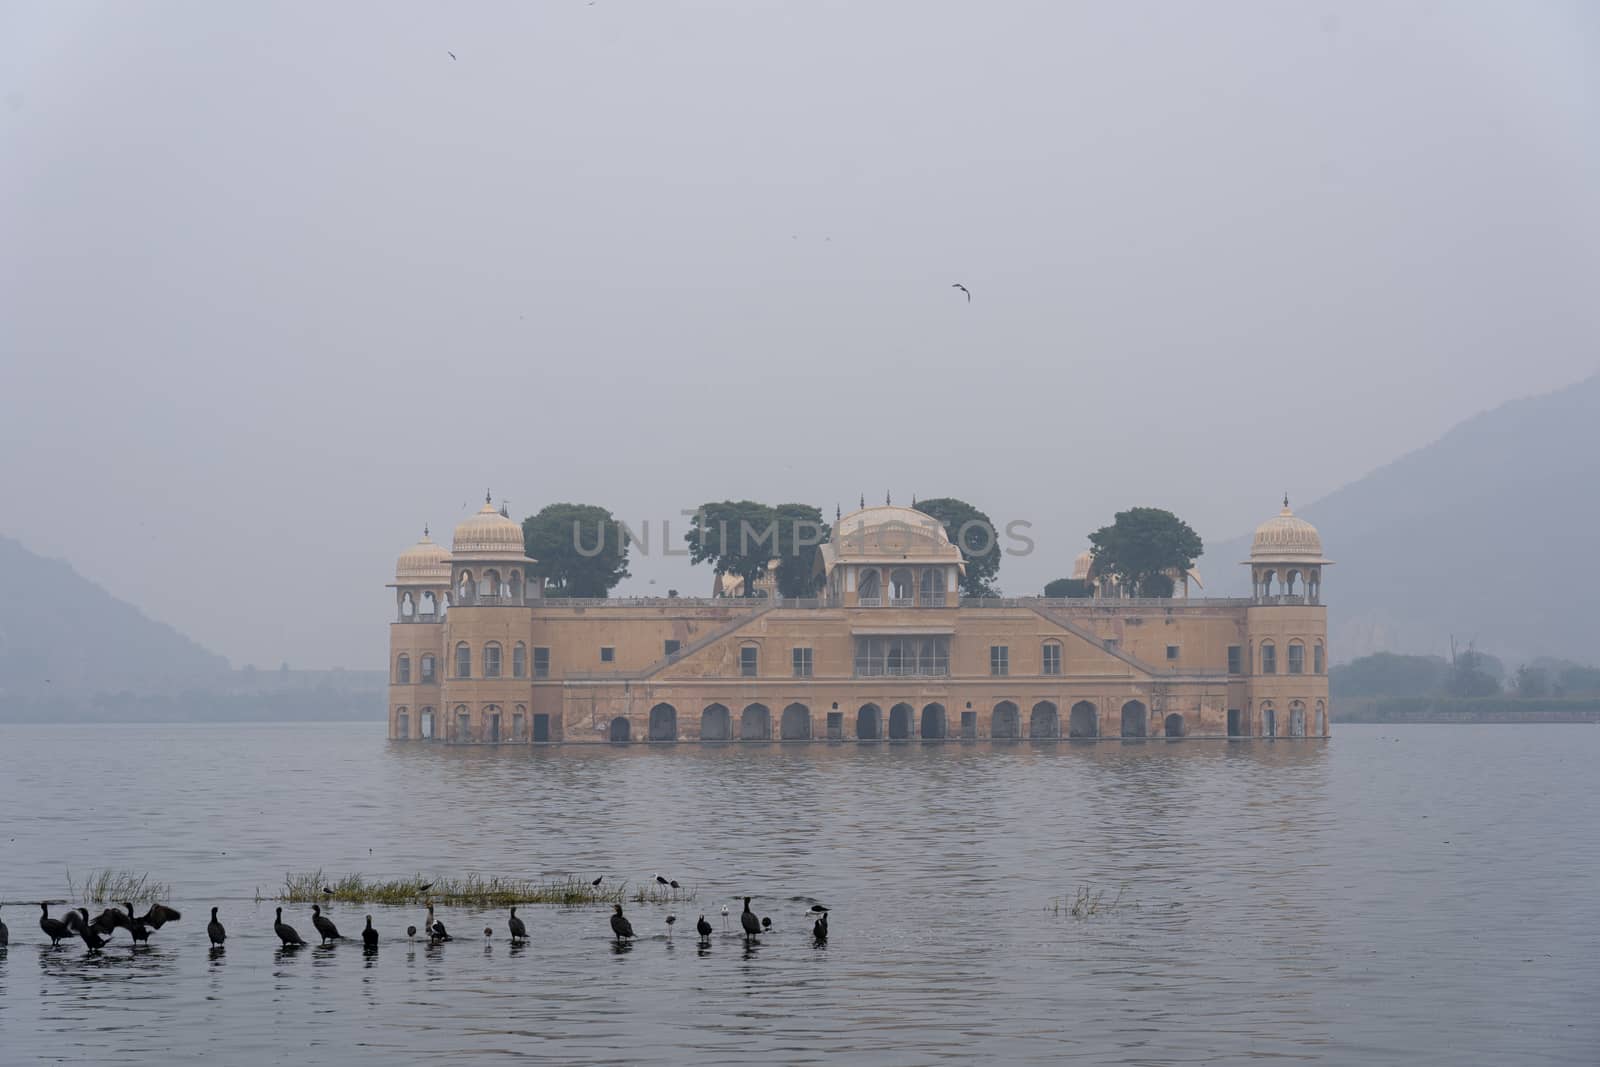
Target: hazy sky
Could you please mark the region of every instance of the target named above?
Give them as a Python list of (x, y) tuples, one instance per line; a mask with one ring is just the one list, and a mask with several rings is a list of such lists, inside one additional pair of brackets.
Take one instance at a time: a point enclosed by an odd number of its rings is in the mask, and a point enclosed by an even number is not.
[[(0, 15), (0, 531), (56, 557), (240, 663), (377, 666), (385, 655), (393, 560), (430, 522), (441, 537), (492, 488), (518, 518), (555, 499), (601, 503), (634, 520), (672, 518), (706, 498), (834, 503), (956, 494), (1005, 519), (1033, 521), (1037, 553), (1004, 563), (1000, 586), (1022, 594), (1067, 571), (1087, 532), (1127, 505), (1168, 505), (1218, 541), (1270, 514), (1285, 487), (1306, 503), (1501, 400), (1574, 381), (1600, 364), (1600, 6), (1569, 3), (1135, 4), (614, 0), (459, 4), (7, 3)], [(658, 555), (639, 561), (621, 592), (706, 591), (710, 573)]]

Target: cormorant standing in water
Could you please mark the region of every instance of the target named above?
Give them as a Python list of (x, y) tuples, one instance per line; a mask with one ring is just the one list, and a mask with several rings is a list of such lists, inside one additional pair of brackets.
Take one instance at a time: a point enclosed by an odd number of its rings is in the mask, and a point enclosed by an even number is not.
[[(109, 938), (117, 928), (128, 927), (133, 913), (130, 906), (126, 913), (115, 907), (105, 909), (88, 924), (95, 933)], [(87, 910), (83, 913), (87, 918)]]
[(132, 939), (136, 943), (142, 942), (148, 945), (150, 936), (150, 929), (142, 921), (134, 916), (134, 910), (131, 902), (125, 902), (126, 913), (129, 917), (126, 925)]
[(615, 936), (619, 941), (634, 938), (635, 934), (630, 921), (624, 916), (622, 904), (614, 904), (614, 913), (610, 918), (610, 924)]
[(177, 910), (162, 904), (157, 903), (152, 905), (140, 921), (151, 928), (158, 930), (167, 922), (175, 922), (181, 919), (181, 913)]
[(372, 925), (372, 917), (370, 914), (366, 916), (366, 925), (362, 932), (362, 937), (365, 948), (369, 949), (373, 949), (377, 947), (379, 939), (379, 935)]
[(756, 937), (761, 931), (761, 924), (749, 907), (751, 898), (747, 896), (743, 898), (744, 906), (740, 919), (742, 928), (747, 940)]
[(207, 933), (212, 947), (221, 947), (226, 940), (226, 932), (224, 927), (218, 919), (218, 907), (214, 906), (211, 909), (211, 918), (207, 925)]
[(345, 939), (332, 921), (321, 914), (320, 905), (313, 904), (313, 925), (321, 937), (323, 946), (330, 941)]
[(696, 925), (697, 933), (702, 941), (708, 941), (713, 931), (711, 924), (706, 919), (704, 914), (700, 914)]
[(435, 943), (453, 940), (447, 932), (443, 923), (434, 918), (434, 908), (430, 900), (427, 904), (427, 914), (424, 927), (429, 936), (431, 942)]
[(828, 938), (828, 914), (825, 909), (813, 925), (813, 934), (816, 941), (821, 942), (825, 942)]
[(303, 945), (306, 943), (293, 927), (283, 922), (282, 917), (282, 907), (277, 907), (274, 929), (284, 948)]
[(509, 915), (508, 926), (512, 941), (515, 942), (528, 939), (525, 924), (516, 914), (516, 906), (511, 906)]
[[(71, 923), (49, 917), (48, 911), (48, 902), (41, 902), (42, 914), (39, 923), (42, 930), (51, 940), (53, 947), (59, 946), (61, 940), (72, 935)], [(69, 916), (74, 913), (68, 912)]]
[(0, 947), (9, 945), (9, 931), (3, 920), (0, 920)]
[(86, 908), (81, 908), (72, 914), (75, 920), (73, 924), (74, 928), (90, 950), (98, 950), (104, 947), (107, 942), (97, 931), (92, 928)]

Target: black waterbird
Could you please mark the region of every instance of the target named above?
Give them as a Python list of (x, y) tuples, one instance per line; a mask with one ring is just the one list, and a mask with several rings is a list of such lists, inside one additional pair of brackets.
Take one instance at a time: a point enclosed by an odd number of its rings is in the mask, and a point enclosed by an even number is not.
[(274, 931), (279, 938), (284, 948), (306, 944), (294, 927), (282, 922), (282, 907), (277, 907), (274, 925)]
[(214, 906), (211, 909), (211, 918), (207, 925), (207, 934), (213, 947), (222, 946), (226, 938), (225, 928), (218, 918), (218, 907)]
[(634, 938), (635, 934), (630, 921), (624, 915), (621, 903), (614, 905), (614, 913), (610, 918), (610, 924), (615, 936), (619, 941)]
[(313, 905), (313, 925), (319, 934), (324, 945), (331, 941), (345, 939), (338, 930), (334, 922), (321, 914), (320, 905)]

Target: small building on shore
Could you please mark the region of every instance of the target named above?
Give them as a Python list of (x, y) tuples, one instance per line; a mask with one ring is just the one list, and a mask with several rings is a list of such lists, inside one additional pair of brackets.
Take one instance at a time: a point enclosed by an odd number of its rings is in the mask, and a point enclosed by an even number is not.
[(456, 528), (449, 550), (427, 536), (399, 556), (395, 578), (396, 617), (391, 626), (389, 733), (391, 740), (463, 744), (1036, 740), (1120, 738), (1296, 738), (1329, 736), (1326, 624), (1320, 589), (1324, 559), (1320, 535), (1285, 504), (1257, 529), (1249, 559), (1253, 593), (1247, 597), (1132, 598), (1102, 584), (1091, 598), (963, 598), (958, 593), (963, 556), (936, 521), (910, 508), (874, 505), (842, 516), (821, 551), (822, 591), (815, 599), (753, 597), (572, 599), (544, 597), (517, 523), (489, 503)]

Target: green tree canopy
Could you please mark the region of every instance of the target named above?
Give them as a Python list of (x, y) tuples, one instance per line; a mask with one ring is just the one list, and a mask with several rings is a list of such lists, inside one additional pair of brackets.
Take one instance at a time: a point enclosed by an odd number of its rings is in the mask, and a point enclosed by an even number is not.
[(777, 556), (780, 547), (777, 517), (775, 509), (757, 502), (745, 500), (705, 503), (697, 512), (685, 537), (692, 563), (710, 562), (717, 574), (732, 574), (744, 579), (744, 596), (755, 596), (757, 583)]
[(1438, 656), (1404, 655), (1384, 652), (1372, 654), (1333, 668), (1329, 672), (1330, 690), (1335, 699), (1381, 697), (1420, 697), (1437, 695), (1443, 688), (1450, 666), (1447, 660)]
[(1452, 697), (1474, 698), (1498, 695), (1501, 690), (1498, 678), (1503, 674), (1503, 667), (1497, 659), (1469, 648), (1457, 654), (1447, 677), (1446, 693)]
[(1147, 596), (1170, 596), (1172, 591), (1171, 571), (1186, 573), (1203, 551), (1202, 539), (1190, 526), (1171, 512), (1163, 509), (1137, 507), (1116, 514), (1113, 523), (1089, 535), (1096, 573), (1116, 575), (1123, 588)]
[(773, 510), (778, 523), (778, 566), (776, 572), (777, 587), (780, 596), (800, 598), (814, 596), (823, 580), (817, 570), (818, 546), (830, 536), (831, 532), (817, 507), (795, 503), (778, 504)]
[(936, 519), (944, 528), (949, 539), (961, 550), (965, 563), (965, 573), (961, 581), (961, 595), (971, 597), (997, 596), (993, 581), (998, 572), (1002, 556), (997, 530), (988, 516), (969, 503), (955, 498), (935, 498), (917, 502), (913, 508)]
[(628, 542), (610, 511), (597, 505), (552, 502), (522, 522), (525, 552), (538, 562), (529, 569), (544, 580), (547, 594), (557, 596), (584, 597), (605, 597), (624, 578), (628, 577)]
[(1043, 595), (1048, 598), (1087, 598), (1092, 596), (1092, 586), (1090, 582), (1083, 579), (1067, 578), (1058, 578), (1047, 583), (1044, 588)]

